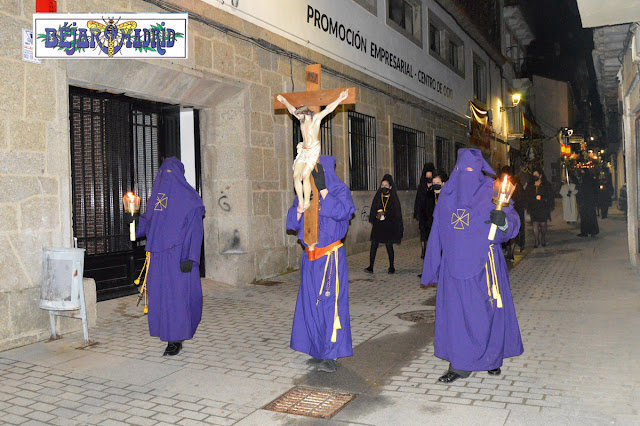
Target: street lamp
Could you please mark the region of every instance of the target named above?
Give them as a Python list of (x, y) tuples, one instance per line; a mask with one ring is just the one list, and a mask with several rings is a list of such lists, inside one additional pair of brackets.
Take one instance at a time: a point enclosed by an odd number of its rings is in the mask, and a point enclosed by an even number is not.
[(512, 94), (512, 106), (508, 107), (500, 107), (500, 111), (503, 112), (507, 110), (507, 109), (514, 108), (520, 103), (521, 98), (521, 94), (519, 93), (516, 93)]

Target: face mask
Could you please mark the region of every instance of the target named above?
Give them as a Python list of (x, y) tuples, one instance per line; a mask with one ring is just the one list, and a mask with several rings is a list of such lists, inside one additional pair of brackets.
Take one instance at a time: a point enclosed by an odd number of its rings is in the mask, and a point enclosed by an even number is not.
[(432, 186), (434, 190), (441, 190), (442, 186), (441, 184), (433, 184), (433, 186)]
[(534, 176), (534, 181), (539, 181), (541, 177), (539, 176)]
[(382, 188), (382, 192), (384, 195), (388, 195), (390, 193), (390, 189), (385, 187)]
[(427, 177), (426, 180), (426, 182), (430, 184), (431, 183), (432, 183), (433, 178), (429, 177)]

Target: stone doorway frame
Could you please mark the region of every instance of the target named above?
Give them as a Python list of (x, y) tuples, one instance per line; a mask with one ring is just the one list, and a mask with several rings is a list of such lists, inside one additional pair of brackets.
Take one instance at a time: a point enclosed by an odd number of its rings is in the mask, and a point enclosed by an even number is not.
[[(229, 283), (246, 282), (248, 272), (252, 274), (254, 269), (246, 267), (254, 263), (254, 254), (242, 247), (247, 247), (251, 226), (251, 182), (249, 178), (250, 142), (250, 94), (247, 85), (207, 72), (197, 70), (168, 61), (130, 60), (124, 61), (103, 59), (99, 60), (65, 60), (67, 81), (60, 107), (68, 109), (68, 89), (70, 85), (115, 93), (137, 98), (195, 108), (200, 110), (200, 124), (202, 191), (206, 214), (204, 219), (207, 278)], [(68, 179), (62, 182), (63, 205), (70, 206), (62, 212), (63, 228), (66, 232), (65, 240), (72, 241), (70, 152), (68, 156)], [(219, 208), (220, 193), (233, 200), (233, 211)], [(231, 254), (222, 254), (231, 241), (235, 241), (238, 250)], [(69, 124), (66, 120), (66, 140), (69, 141)], [(70, 151), (70, 142), (65, 148)]]

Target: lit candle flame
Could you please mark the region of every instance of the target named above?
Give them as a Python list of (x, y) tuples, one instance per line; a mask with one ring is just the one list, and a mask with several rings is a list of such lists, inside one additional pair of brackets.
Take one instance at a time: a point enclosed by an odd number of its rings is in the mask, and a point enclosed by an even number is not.
[(506, 190), (507, 180), (507, 175), (505, 175), (503, 181), (501, 191), (503, 194)]

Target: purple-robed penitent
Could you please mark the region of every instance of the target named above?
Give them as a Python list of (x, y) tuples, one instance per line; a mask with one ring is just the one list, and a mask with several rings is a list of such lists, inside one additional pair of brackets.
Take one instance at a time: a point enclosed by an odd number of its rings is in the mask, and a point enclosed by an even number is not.
[[(317, 359), (333, 359), (353, 355), (349, 313), (347, 260), (344, 247), (340, 247), (332, 256), (325, 256), (310, 262), (305, 251), (302, 256), (301, 265), (301, 280), (293, 322), (290, 347), (295, 350), (305, 353)], [(355, 209), (349, 188), (335, 174), (335, 157), (321, 156), (320, 161), (324, 169), (326, 186), (329, 191), (325, 199), (320, 198), (319, 223), (319, 231), (317, 249), (325, 247), (344, 238)], [(304, 244), (304, 215), (297, 221), (297, 211), (298, 201), (297, 197), (288, 212), (287, 221), (287, 229), (297, 231), (299, 240)], [(336, 330), (336, 342), (331, 341), (334, 328), (336, 293), (336, 267), (334, 258), (337, 254), (338, 259), (337, 276), (339, 280), (338, 311), (341, 328)], [(325, 272), (325, 265), (327, 269), (325, 286), (319, 301), (316, 305)], [(328, 285), (330, 294), (326, 294)], [(327, 259), (331, 262), (327, 266)]]
[[(495, 174), (477, 149), (460, 149), (455, 169), (441, 191), (434, 214), (433, 226), (427, 245), (421, 284), (437, 283), (435, 335), (434, 339), (435, 355), (450, 362), (453, 369), (467, 371), (487, 371), (501, 367), (504, 358), (517, 356), (523, 353), (523, 346), (510, 289), (507, 266), (501, 248), (501, 243), (514, 237), (519, 231), (520, 221), (517, 212), (510, 206), (503, 209), (506, 214), (508, 227), (505, 233), (498, 229), (494, 241), (488, 240), (491, 223), (485, 223), (496, 206), (492, 203), (493, 179), (483, 175), (482, 171)], [(492, 252), (502, 308), (498, 307), (493, 293), (489, 295), (487, 276), (493, 285), (490, 250)]]
[[(199, 266), (203, 236), (203, 222), (204, 206), (199, 195), (187, 182), (184, 175), (184, 166), (177, 158), (173, 157), (164, 160), (155, 179), (151, 196), (147, 203), (146, 212), (141, 215), (136, 231), (136, 238), (147, 237), (145, 250), (150, 253), (150, 262), (147, 276), (148, 312), (149, 335), (157, 337), (164, 341), (180, 341), (192, 338), (201, 319), (202, 309), (202, 293), (199, 270)], [(192, 271), (184, 274), (180, 269), (180, 263), (188, 260), (194, 261)]]

